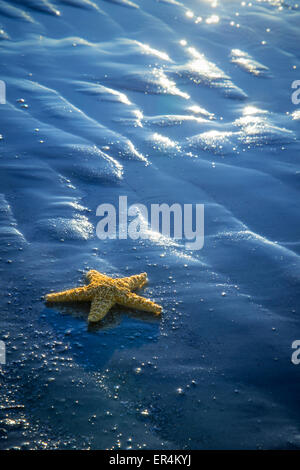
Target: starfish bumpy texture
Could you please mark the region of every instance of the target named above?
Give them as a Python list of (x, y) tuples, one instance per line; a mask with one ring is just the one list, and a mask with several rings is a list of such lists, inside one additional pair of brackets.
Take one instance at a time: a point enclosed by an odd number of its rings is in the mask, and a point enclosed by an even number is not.
[(147, 274), (143, 273), (138, 275), (116, 279), (107, 276), (95, 270), (91, 270), (86, 274), (89, 284), (85, 286), (72, 289), (57, 293), (46, 294), (46, 302), (53, 302), (80, 301), (91, 301), (91, 307), (88, 319), (89, 322), (96, 322), (104, 318), (113, 305), (116, 303), (127, 307), (154, 313), (158, 315), (162, 312), (162, 307), (147, 299), (137, 295), (130, 291), (140, 288), (146, 284), (147, 280)]

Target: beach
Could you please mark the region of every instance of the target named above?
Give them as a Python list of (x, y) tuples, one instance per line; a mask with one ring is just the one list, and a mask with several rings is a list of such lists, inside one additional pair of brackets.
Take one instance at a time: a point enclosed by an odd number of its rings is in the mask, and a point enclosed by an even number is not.
[[(1, 0), (0, 5), (0, 78), (5, 85), (5, 101), (0, 104), (0, 251), (1, 291), (0, 339), (6, 347), (6, 362), (0, 366), (0, 449), (298, 449), (300, 444), (299, 366), (292, 361), (293, 341), (300, 340), (299, 325), (300, 228), (299, 209), (299, 109), (292, 84), (300, 78), (299, 40), (300, 8), (295, 1), (158, 0)], [(162, 204), (204, 206), (204, 244), (200, 249), (187, 249), (186, 240), (160, 234), (150, 227), (146, 238), (119, 237), (100, 239), (96, 232), (99, 204), (111, 204), (118, 212), (120, 197), (127, 197), (128, 206)], [(115, 305), (100, 323), (88, 324), (89, 304), (46, 305), (45, 294), (84, 285), (86, 273), (92, 269), (116, 278), (147, 272), (149, 282), (136, 293), (163, 306), (160, 316)]]

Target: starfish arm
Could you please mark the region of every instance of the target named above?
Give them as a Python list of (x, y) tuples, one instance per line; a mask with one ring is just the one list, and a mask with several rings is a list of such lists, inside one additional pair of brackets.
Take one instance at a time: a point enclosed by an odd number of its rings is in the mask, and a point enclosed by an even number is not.
[(91, 322), (97, 322), (104, 318), (115, 302), (115, 300), (113, 296), (107, 296), (103, 298), (100, 293), (93, 298), (91, 305), (90, 312), (88, 317), (88, 321)]
[(91, 270), (87, 272), (86, 276), (89, 282), (97, 282), (110, 279), (109, 277), (95, 270)]
[(90, 300), (90, 294), (86, 287), (80, 287), (61, 292), (48, 294), (46, 296), (46, 301), (49, 302), (55, 302), (76, 301), (86, 301)]
[(158, 315), (162, 312), (162, 307), (148, 299), (142, 297), (130, 292), (130, 293), (123, 294), (118, 295), (116, 301), (120, 304), (127, 307), (154, 313)]
[(134, 290), (143, 287), (147, 282), (147, 274), (145, 273), (140, 273), (142, 274), (134, 275), (129, 277), (125, 277), (117, 280), (116, 283), (121, 286), (129, 289), (130, 290)]

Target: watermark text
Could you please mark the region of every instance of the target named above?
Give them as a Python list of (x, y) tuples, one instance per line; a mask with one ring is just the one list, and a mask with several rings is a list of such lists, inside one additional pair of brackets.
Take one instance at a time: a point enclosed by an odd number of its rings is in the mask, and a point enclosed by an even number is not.
[(292, 93), (291, 98), (292, 102), (294, 105), (298, 105), (300, 102), (300, 80), (296, 80), (294, 81), (293, 81), (291, 86), (293, 89), (297, 89)]
[(6, 85), (4, 81), (2, 80), (0, 80), (0, 104), (6, 104)]
[(102, 240), (107, 239), (125, 239), (130, 238), (134, 240), (141, 239), (156, 239), (163, 237), (174, 240), (185, 240), (185, 248), (189, 250), (199, 250), (203, 248), (204, 244), (204, 204), (182, 204), (176, 203), (169, 205), (165, 203), (157, 204), (151, 204), (149, 209), (143, 204), (139, 203), (128, 206), (127, 196), (120, 196), (117, 210), (113, 204), (105, 203), (98, 206), (95, 214), (102, 219), (97, 223), (96, 230), (97, 237)]
[(0, 364), (1, 364), (5, 365), (6, 363), (6, 347), (4, 341), (1, 341), (0, 339)]

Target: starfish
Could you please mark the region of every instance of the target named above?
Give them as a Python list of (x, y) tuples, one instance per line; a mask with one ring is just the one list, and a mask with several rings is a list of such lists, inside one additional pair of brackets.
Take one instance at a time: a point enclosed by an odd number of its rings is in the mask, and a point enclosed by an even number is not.
[(46, 302), (84, 301), (91, 301), (91, 306), (88, 318), (88, 322), (96, 322), (104, 318), (113, 305), (116, 303), (127, 307), (154, 313), (158, 315), (162, 312), (162, 307), (143, 297), (137, 295), (131, 291), (144, 286), (147, 281), (147, 274), (145, 273), (122, 278), (115, 279), (107, 276), (95, 270), (91, 270), (86, 274), (89, 284), (83, 287), (79, 287), (57, 293), (46, 294)]

